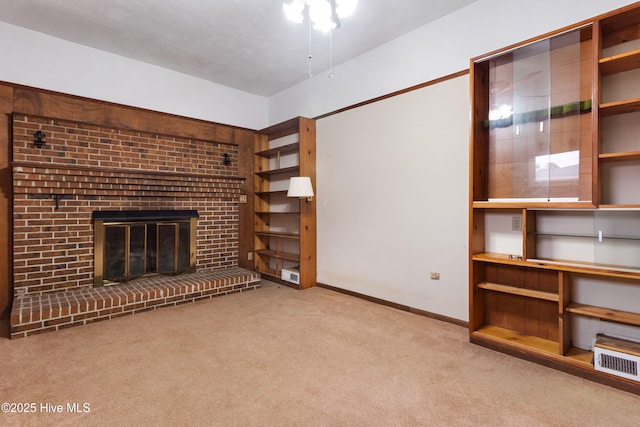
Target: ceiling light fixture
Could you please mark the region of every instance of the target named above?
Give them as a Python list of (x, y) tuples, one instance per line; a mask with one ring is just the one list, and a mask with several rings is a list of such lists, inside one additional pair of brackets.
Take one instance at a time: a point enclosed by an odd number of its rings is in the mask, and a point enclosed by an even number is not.
[[(350, 16), (354, 11), (359, 0), (291, 0), (290, 3), (283, 3), (283, 9), (287, 18), (293, 22), (298, 24), (303, 22), (305, 17), (305, 10), (308, 17), (309, 26), (318, 31), (329, 34), (330, 51), (329, 78), (334, 78), (332, 67), (332, 31), (340, 27), (340, 19)], [(308, 56), (309, 64), (308, 75), (312, 78), (311, 62), (312, 56), (310, 51)], [(309, 39), (309, 50), (311, 43)]]
[(306, 6), (309, 18), (313, 24), (313, 28), (326, 33), (339, 27), (340, 23), (339, 19), (349, 16), (353, 13), (357, 5), (358, 0), (293, 0), (288, 4), (283, 2), (283, 9), (287, 18), (296, 23), (302, 23), (304, 20), (304, 12)]

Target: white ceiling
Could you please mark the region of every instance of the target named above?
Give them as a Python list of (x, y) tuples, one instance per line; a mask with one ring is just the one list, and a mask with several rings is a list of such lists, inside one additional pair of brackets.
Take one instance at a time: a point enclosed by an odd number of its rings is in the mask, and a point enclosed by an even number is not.
[[(307, 79), (309, 44), (313, 55), (312, 69), (315, 73), (326, 72), (329, 67), (329, 37), (314, 31), (310, 41), (308, 24), (289, 23), (284, 16), (281, 0), (0, 0), (0, 21), (31, 29), (60, 38), (194, 76), (254, 94), (269, 96)], [(475, 1), (466, 0), (360, 0), (354, 15), (343, 20), (341, 27), (333, 33), (333, 66), (337, 65)]]

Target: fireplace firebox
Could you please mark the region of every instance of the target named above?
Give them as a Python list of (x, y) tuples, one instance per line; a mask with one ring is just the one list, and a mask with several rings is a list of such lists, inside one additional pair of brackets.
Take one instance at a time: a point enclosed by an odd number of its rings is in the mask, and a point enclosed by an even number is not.
[(158, 274), (176, 274), (196, 271), (196, 236), (198, 212), (194, 210), (144, 210), (140, 211), (93, 211), (94, 235), (94, 287), (124, 282), (143, 276)]

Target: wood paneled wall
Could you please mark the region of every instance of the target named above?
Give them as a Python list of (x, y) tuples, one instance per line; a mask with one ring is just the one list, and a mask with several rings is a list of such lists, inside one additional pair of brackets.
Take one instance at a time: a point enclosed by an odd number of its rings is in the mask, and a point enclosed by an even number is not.
[[(253, 176), (252, 155), (252, 146), (254, 131), (236, 127), (136, 108), (54, 92), (0, 82), (0, 319), (9, 318), (12, 294), (12, 223), (11, 191), (12, 186), (11, 171), (11, 116), (14, 112), (116, 127), (200, 139), (239, 144), (238, 167), (240, 177), (250, 178)], [(248, 204), (240, 204), (239, 215), (240, 219), (239, 267), (252, 268), (247, 255), (252, 246), (252, 207)], [(246, 179), (240, 190), (241, 194), (246, 194), (248, 202), (252, 200), (252, 179)]]
[(13, 110), (13, 88), (5, 85), (0, 85), (0, 319), (8, 318), (10, 314), (12, 291), (12, 214), (11, 210), (12, 190), (12, 177), (10, 164), (11, 140), (11, 114)]

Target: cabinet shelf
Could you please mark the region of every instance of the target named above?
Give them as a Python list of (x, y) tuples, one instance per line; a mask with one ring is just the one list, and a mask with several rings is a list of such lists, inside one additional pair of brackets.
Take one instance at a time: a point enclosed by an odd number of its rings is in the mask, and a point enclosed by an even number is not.
[(599, 160), (616, 161), (631, 161), (640, 160), (640, 151), (630, 151), (628, 152), (604, 153), (599, 154)]
[(299, 215), (301, 213), (299, 212), (281, 212), (261, 211), (256, 211), (255, 214), (269, 216), (273, 215), (276, 216)]
[(281, 277), (280, 276), (279, 272), (274, 269), (266, 268), (258, 268), (257, 271), (262, 274), (265, 275), (271, 276), (277, 278)]
[(559, 355), (559, 343), (557, 342), (529, 335), (524, 335), (509, 329), (490, 325), (485, 325), (472, 333), (474, 335), (486, 338), (496, 342), (504, 344), (527, 351), (533, 350), (538, 353)]
[(631, 113), (640, 111), (640, 97), (631, 99), (600, 104), (599, 109), (601, 117), (605, 117), (622, 114)]
[[(600, 237), (595, 234), (564, 233), (546, 232), (531, 232), (527, 235), (558, 237), (584, 238), (587, 239), (597, 239)], [(603, 240), (609, 239), (622, 240), (640, 240), (640, 236), (626, 235), (611, 235), (603, 234), (602, 237)]]
[(609, 264), (600, 264), (596, 263), (567, 260), (545, 259), (528, 259), (527, 261), (539, 268), (545, 268), (588, 275), (594, 275), (632, 279), (636, 280), (640, 279), (640, 269), (629, 268), (624, 266)]
[(640, 326), (640, 314), (618, 310), (595, 306), (573, 303), (567, 306), (566, 311), (572, 313), (614, 322), (637, 326)]
[(286, 195), (288, 191), (286, 190), (280, 190), (276, 191), (259, 191), (255, 192), (255, 195), (262, 197), (266, 197), (274, 195)]
[(564, 356), (566, 357), (568, 361), (575, 365), (592, 370), (594, 369), (593, 364), (593, 352), (588, 350), (579, 349), (574, 347), (570, 347)]
[(590, 371), (594, 371), (593, 362), (593, 352), (572, 347), (569, 347), (564, 355), (559, 354), (559, 345), (557, 342), (533, 336), (524, 335), (508, 329), (495, 326), (488, 325), (482, 327), (471, 334), (472, 341), (487, 341), (511, 348), (516, 348), (524, 351), (540, 355), (544, 357), (560, 361)]
[(295, 143), (284, 145), (278, 147), (272, 148), (265, 150), (256, 152), (255, 154), (260, 157), (271, 158), (275, 156), (289, 154), (298, 152), (299, 148), (299, 143), (295, 141)]
[(510, 347), (515, 347), (527, 351), (531, 350), (535, 353), (573, 365), (590, 371), (594, 370), (593, 365), (593, 351), (580, 349), (570, 346), (564, 355), (559, 355), (559, 344), (553, 341), (527, 335), (523, 335), (511, 330), (494, 326), (487, 325), (472, 333), (472, 337), (490, 341)]
[(270, 237), (288, 239), (299, 239), (300, 235), (296, 233), (277, 232), (269, 231), (255, 231), (255, 235), (259, 236)]
[(524, 208), (533, 209), (591, 209), (595, 207), (593, 203), (589, 201), (568, 202), (552, 201), (538, 202), (506, 201), (502, 202), (490, 201), (474, 201), (471, 206), (475, 209), (520, 209)]
[(291, 167), (276, 169), (256, 172), (255, 174), (263, 178), (267, 179), (273, 176), (297, 173), (299, 170), (299, 166), (291, 166)]
[(492, 253), (479, 253), (473, 255), (472, 258), (475, 261), (479, 261), (492, 263), (525, 266), (534, 266), (526, 261), (520, 258), (512, 258), (508, 255), (504, 254)]
[(477, 285), (478, 288), (493, 291), (537, 299), (555, 302), (559, 302), (559, 296), (557, 294), (529, 289), (516, 287), (494, 283), (484, 282)]
[(480, 253), (472, 256), (472, 260), (474, 261), (498, 264), (511, 265), (527, 267), (576, 273), (587, 275), (613, 277), (640, 280), (640, 270), (625, 269), (617, 266), (574, 261), (543, 259), (529, 259), (525, 260), (508, 258), (510, 255), (490, 253)]
[(295, 262), (299, 262), (300, 258), (298, 254), (288, 253), (266, 249), (264, 250), (260, 250), (256, 251), (257, 254), (273, 258), (291, 261)]
[(527, 235), (544, 236), (569, 237), (594, 239), (598, 237), (597, 235), (593, 234), (568, 233), (564, 233), (538, 232), (531, 232), (526, 234), (529, 234)]
[(640, 68), (640, 50), (636, 50), (624, 53), (600, 59), (599, 63), (602, 76), (609, 75)]
[(608, 210), (606, 209), (615, 210), (640, 210), (640, 204), (601, 204), (599, 208), (601, 209), (599, 210)]

